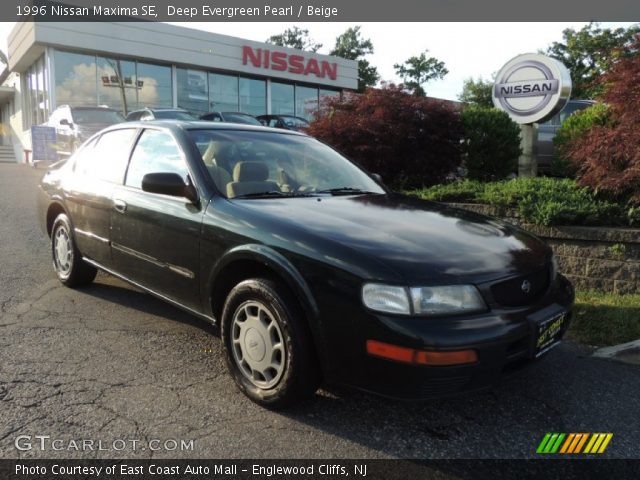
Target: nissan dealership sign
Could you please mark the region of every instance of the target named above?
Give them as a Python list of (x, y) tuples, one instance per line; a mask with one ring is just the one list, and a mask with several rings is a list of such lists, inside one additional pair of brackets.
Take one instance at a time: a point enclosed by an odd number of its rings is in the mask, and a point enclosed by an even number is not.
[(505, 64), (497, 75), (492, 94), (493, 102), (496, 107), (507, 112), (514, 121), (520, 124), (529, 124), (546, 121), (564, 108), (569, 99), (571, 91), (571, 78), (568, 70), (561, 62), (540, 54), (524, 54), (516, 57)]

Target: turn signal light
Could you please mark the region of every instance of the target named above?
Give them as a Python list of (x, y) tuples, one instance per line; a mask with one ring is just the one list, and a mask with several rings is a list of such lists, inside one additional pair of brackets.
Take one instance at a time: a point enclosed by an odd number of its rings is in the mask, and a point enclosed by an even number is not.
[(440, 366), (446, 366), (468, 364), (474, 363), (478, 361), (476, 350), (446, 351), (426, 351), (411, 349), (373, 340), (367, 340), (367, 353), (373, 356), (394, 360), (399, 362), (419, 365)]

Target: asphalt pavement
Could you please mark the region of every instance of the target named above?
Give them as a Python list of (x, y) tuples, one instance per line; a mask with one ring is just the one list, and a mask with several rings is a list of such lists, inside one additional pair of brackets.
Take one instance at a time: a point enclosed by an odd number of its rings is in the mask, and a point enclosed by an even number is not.
[(612, 432), (614, 436), (603, 457), (640, 458), (640, 367), (592, 357), (589, 348), (565, 342), (539, 362), (486, 392), (420, 403), (394, 402), (340, 386), (320, 390), (312, 400), (285, 412), (271, 412), (255, 405), (238, 392), (226, 370), (219, 337), (212, 326), (102, 273), (91, 286), (78, 290), (65, 289), (56, 279), (52, 269), (48, 239), (39, 229), (35, 205), (35, 189), (43, 170), (15, 164), (0, 164), (0, 458), (116, 458), (120, 457), (161, 458), (535, 458), (537, 446), (546, 432)]

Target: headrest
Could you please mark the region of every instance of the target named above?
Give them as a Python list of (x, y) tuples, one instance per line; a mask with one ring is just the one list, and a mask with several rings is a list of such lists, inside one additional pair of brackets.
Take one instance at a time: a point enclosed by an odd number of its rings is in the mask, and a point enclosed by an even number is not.
[(264, 181), (268, 179), (269, 173), (267, 165), (260, 162), (238, 162), (235, 166), (233, 172), (233, 180), (237, 182), (260, 181)]

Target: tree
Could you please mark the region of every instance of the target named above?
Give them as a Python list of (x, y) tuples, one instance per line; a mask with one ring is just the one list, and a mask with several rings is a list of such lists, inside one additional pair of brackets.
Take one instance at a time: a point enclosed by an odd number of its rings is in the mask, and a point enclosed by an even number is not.
[(294, 48), (305, 51), (316, 52), (322, 47), (322, 44), (316, 42), (311, 39), (309, 35), (309, 31), (306, 29), (301, 29), (295, 25), (293, 28), (287, 28), (282, 34), (270, 36), (267, 42), (279, 46)]
[(573, 140), (565, 151), (578, 171), (579, 184), (596, 189), (600, 193), (619, 200), (629, 199), (640, 206), (640, 110), (637, 105), (640, 97), (640, 37), (620, 54), (610, 70), (599, 79), (603, 89), (602, 101), (608, 106), (608, 121), (603, 124), (592, 126), (587, 133)]
[(640, 31), (640, 27), (636, 25), (629, 28), (617, 28), (613, 30), (607, 28), (601, 29), (598, 23), (592, 22), (578, 31), (571, 28), (563, 30), (563, 42), (555, 42), (547, 49), (546, 54), (561, 61), (569, 69), (573, 83), (572, 98), (591, 99), (602, 93), (602, 83), (598, 81), (602, 75), (608, 71), (619, 57), (625, 51), (624, 47), (629, 45)]
[(413, 56), (408, 59), (402, 64), (395, 64), (394, 67), (397, 75), (403, 79), (403, 85), (405, 89), (417, 96), (426, 96), (426, 92), (422, 86), (433, 79), (442, 79), (445, 75), (449, 73), (445, 66), (444, 62), (440, 61), (434, 57), (427, 57), (428, 50), (417, 56)]
[(375, 52), (371, 40), (362, 38), (359, 26), (348, 28), (345, 32), (337, 37), (335, 45), (329, 54), (351, 60), (358, 60), (358, 92), (364, 92), (367, 86), (374, 86), (378, 81), (380, 77), (375, 66), (372, 66), (364, 57)]
[(464, 139), (462, 147), (464, 161), (470, 179), (485, 181), (500, 180), (517, 170), (517, 161), (521, 153), (520, 140), (520, 128), (509, 116), (506, 112), (493, 108), (487, 108), (476, 106), (468, 106), (461, 112), (461, 118), (464, 129)]
[(494, 107), (492, 99), (493, 81), (485, 81), (480, 77), (477, 81), (472, 78), (465, 79), (463, 83), (463, 88), (461, 93), (458, 97), (459, 100), (467, 104), (486, 108), (490, 108)]
[(460, 165), (460, 150), (462, 135), (460, 117), (450, 103), (407, 94), (399, 86), (385, 85), (378, 89), (369, 88), (362, 94), (347, 94), (340, 97), (325, 97), (322, 101), (317, 120), (312, 123), (307, 132), (311, 135), (331, 145), (371, 171), (382, 175), (386, 183), (398, 188), (410, 188), (439, 183)]

